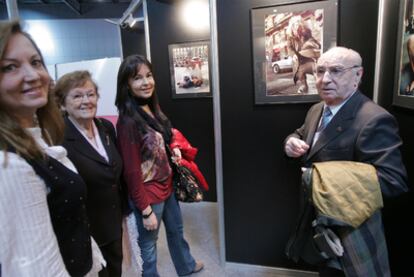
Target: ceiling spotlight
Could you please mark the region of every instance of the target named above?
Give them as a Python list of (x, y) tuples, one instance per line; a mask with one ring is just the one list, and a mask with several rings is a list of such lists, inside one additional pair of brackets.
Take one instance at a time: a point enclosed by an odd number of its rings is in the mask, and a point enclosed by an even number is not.
[(124, 25), (125, 24), (126, 24), (131, 28), (136, 24), (137, 20), (138, 19), (136, 19), (131, 15), (133, 14), (129, 14), (129, 15), (125, 21)]

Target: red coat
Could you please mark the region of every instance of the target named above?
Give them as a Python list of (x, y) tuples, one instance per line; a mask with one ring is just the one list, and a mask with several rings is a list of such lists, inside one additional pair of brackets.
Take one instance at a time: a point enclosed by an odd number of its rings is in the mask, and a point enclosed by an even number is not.
[(210, 188), (209, 187), (203, 175), (194, 161), (196, 154), (197, 156), (198, 149), (192, 146), (189, 142), (179, 130), (172, 128), (173, 137), (170, 145), (170, 149), (177, 148), (181, 151), (182, 158), (178, 161), (179, 165), (183, 166), (189, 169), (194, 176), (197, 180), (201, 188), (206, 191)]

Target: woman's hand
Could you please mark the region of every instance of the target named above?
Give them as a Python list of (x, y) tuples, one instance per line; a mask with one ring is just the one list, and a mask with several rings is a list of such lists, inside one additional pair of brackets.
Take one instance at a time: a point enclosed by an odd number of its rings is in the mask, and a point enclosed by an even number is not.
[(178, 163), (181, 159), (182, 157), (180, 149), (177, 147), (176, 147), (172, 149), (172, 158), (175, 163)]
[(156, 216), (155, 213), (153, 213), (146, 219), (143, 218), (143, 224), (145, 229), (149, 231), (152, 231), (157, 229), (158, 225), (158, 221)]
[[(153, 211), (151, 206), (150, 205), (146, 207), (142, 212), (143, 218), (142, 216), (144, 228), (149, 231), (156, 230), (158, 226), (158, 221), (154, 212)], [(146, 218), (144, 216), (146, 215), (150, 215)]]

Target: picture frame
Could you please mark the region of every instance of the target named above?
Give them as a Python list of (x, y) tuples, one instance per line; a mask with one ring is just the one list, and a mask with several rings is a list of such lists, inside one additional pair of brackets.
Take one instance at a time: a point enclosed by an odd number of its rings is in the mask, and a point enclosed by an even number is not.
[(337, 37), (337, 22), (338, 0), (325, 0), (321, 1), (299, 2), (251, 9), (251, 24), (253, 57), (254, 91), (255, 104), (272, 104), (303, 103), (321, 101), (316, 89), (314, 73), (316, 62), (321, 53), (336, 45)]
[[(414, 109), (414, 66), (411, 65), (410, 56), (413, 64), (414, 65), (414, 5), (413, 0), (401, 0), (400, 4), (398, 30), (398, 35), (396, 51), (395, 76), (393, 99), (393, 105), (411, 109)], [(408, 50), (409, 47), (413, 49), (410, 54)]]
[(168, 46), (169, 56), (170, 70), (172, 93), (172, 98), (176, 99), (179, 98), (188, 98), (211, 97), (210, 80), (211, 79), (210, 74), (210, 42), (206, 40), (203, 41), (187, 42), (171, 44)]

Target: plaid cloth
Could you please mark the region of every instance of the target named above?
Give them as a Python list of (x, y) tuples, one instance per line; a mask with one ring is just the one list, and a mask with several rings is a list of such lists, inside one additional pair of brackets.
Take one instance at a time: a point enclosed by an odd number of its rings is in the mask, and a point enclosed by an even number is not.
[(381, 212), (378, 210), (365, 222), (356, 229), (344, 228), (339, 228), (338, 233), (345, 251), (344, 250), (344, 255), (340, 260), (342, 267), (342, 269), (347, 277), (358, 276), (362, 276), (366, 277), (373, 276), (386, 277), (391, 276), (388, 258), (388, 254), (383, 226), (382, 221)]

